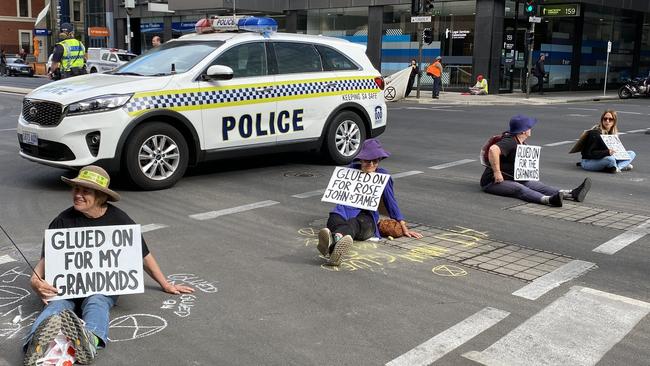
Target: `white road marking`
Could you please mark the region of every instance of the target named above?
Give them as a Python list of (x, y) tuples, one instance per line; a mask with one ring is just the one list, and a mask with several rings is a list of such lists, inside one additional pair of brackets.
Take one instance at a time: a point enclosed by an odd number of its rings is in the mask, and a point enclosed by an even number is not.
[(405, 177), (415, 175), (424, 173), (421, 171), (405, 171), (407, 172), (403, 172), (391, 175), (391, 176), (393, 179), (397, 179)]
[(9, 128), (7, 129), (0, 129), (0, 132), (12, 131), (16, 131), (18, 129), (14, 128)]
[(442, 169), (459, 165), (465, 164), (476, 161), (475, 159), (464, 159), (456, 161), (442, 164), (429, 167), (429, 169), (439, 170)]
[(308, 198), (324, 194), (325, 190), (325, 187), (324, 189), (314, 190), (316, 191), (311, 191), (303, 193), (292, 195), (292, 197), (297, 198)]
[(638, 300), (583, 287), (575, 286), (568, 292), (483, 351), (474, 351), (466, 353), (464, 357), (484, 365), (535, 366), (564, 365), (585, 366), (596, 365), (607, 352), (624, 338), (650, 311), (650, 304)]
[(647, 131), (647, 129), (639, 129), (635, 130), (625, 131), (628, 133), (638, 133)]
[(565, 140), (567, 141), (563, 141), (551, 143), (543, 145), (543, 146), (547, 147), (551, 147), (563, 145), (573, 143), (577, 140)]
[(619, 114), (627, 114), (640, 115), (643, 114), (639, 112), (635, 112), (619, 111), (615, 111)]
[(578, 277), (596, 266), (594, 263), (578, 260), (574, 260), (543, 276), (538, 278), (529, 284), (512, 293), (512, 295), (531, 300), (535, 300), (554, 288), (555, 288), (568, 281)]
[(436, 111), (453, 112), (466, 112), (463, 110), (453, 109), (449, 109), (437, 108), (431, 110)]
[(510, 313), (505, 311), (488, 307), (483, 309), (448, 329), (430, 339), (404, 354), (386, 364), (386, 366), (406, 366), (429, 365), (502, 320), (507, 317)]
[(222, 216), (243, 212), (259, 208), (261, 208), (279, 204), (279, 202), (270, 200), (265, 200), (267, 201), (263, 201), (240, 206), (225, 209), (190, 215), (188, 217), (198, 220), (204, 220), (213, 219)]
[(578, 114), (569, 114), (566, 116), (573, 117), (590, 117), (590, 115)]
[[(321, 195), (325, 192), (326, 188), (321, 189), (302, 193), (293, 195), (290, 197), (305, 199), (303, 198), (308, 198)], [(408, 171), (399, 173), (397, 173), (390, 176), (394, 179), (397, 179), (413, 175), (415, 175), (423, 173), (422, 171)]]
[(0, 265), (3, 264), (13, 262), (17, 261), (15, 259), (8, 255), (3, 255), (1, 256), (0, 257)]
[(624, 248), (630, 244), (642, 238), (650, 233), (650, 220), (636, 227), (617, 236), (602, 244), (593, 250), (595, 252), (612, 255)]
[(622, 135), (624, 135), (628, 133), (626, 132), (620, 132), (617, 134)]
[(141, 232), (143, 233), (152, 231), (168, 227), (169, 226), (161, 224), (157, 224), (153, 223), (155, 224), (142, 225), (141, 228)]
[(571, 110), (575, 110), (592, 111), (598, 111), (598, 109), (590, 108), (568, 108), (567, 109)]

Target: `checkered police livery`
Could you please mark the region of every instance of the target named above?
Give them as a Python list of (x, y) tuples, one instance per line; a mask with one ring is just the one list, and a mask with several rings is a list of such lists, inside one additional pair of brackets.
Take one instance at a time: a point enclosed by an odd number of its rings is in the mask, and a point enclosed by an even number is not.
[[(364, 92), (371, 92), (375, 93), (380, 91), (372, 78), (360, 78), (358, 79), (328, 79), (309, 81), (300, 83), (264, 84), (253, 85), (242, 88), (228, 89), (214, 88), (199, 92), (186, 92), (166, 93), (158, 95), (148, 95), (151, 93), (145, 93), (140, 97), (137, 93), (125, 107), (128, 113), (132, 115), (139, 115), (144, 113), (148, 110), (161, 108), (186, 110), (203, 108), (207, 107), (212, 108), (224, 107), (235, 103), (240, 104), (269, 102), (295, 96), (313, 97), (323, 94), (344, 94)], [(257, 93), (254, 89), (271, 85), (272, 89), (269, 93)]]

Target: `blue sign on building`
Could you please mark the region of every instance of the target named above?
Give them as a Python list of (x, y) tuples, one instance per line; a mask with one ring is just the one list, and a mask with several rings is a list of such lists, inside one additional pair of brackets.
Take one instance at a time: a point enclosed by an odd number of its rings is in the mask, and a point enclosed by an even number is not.
[(158, 33), (163, 32), (164, 27), (164, 23), (141, 23), (140, 26), (140, 31), (143, 33), (154, 33), (154, 32)]
[(33, 34), (36, 36), (44, 36), (51, 35), (52, 33), (52, 31), (48, 29), (41, 29), (37, 28), (33, 30)]

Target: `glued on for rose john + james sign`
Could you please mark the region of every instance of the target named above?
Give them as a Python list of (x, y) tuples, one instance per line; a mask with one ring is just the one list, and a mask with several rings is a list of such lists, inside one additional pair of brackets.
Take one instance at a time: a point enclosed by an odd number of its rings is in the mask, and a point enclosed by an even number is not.
[(373, 211), (377, 211), (381, 198), (381, 196), (390, 176), (382, 173), (365, 173), (361, 170), (342, 167), (336, 167), (322, 198), (322, 201), (345, 205), (362, 209)]
[(58, 295), (53, 299), (63, 299), (85, 297), (95, 294), (118, 295), (144, 293), (141, 230), (140, 225), (119, 225), (111, 226), (87, 227), (64, 229), (50, 229), (45, 231), (45, 280), (58, 290)]

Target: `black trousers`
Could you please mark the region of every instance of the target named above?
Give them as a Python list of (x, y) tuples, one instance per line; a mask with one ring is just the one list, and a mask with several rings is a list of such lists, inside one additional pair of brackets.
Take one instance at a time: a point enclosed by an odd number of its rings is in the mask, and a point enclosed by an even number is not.
[(355, 240), (366, 240), (374, 236), (375, 232), (375, 225), (374, 220), (370, 212), (363, 209), (360, 214), (356, 217), (346, 220), (338, 214), (334, 213), (330, 213), (327, 224), (327, 228), (334, 234), (339, 233), (343, 235), (350, 235)]
[(541, 94), (543, 94), (543, 86), (544, 80), (544, 76), (543, 74), (540, 76), (536, 76), (538, 81), (537, 84), (538, 92)]

